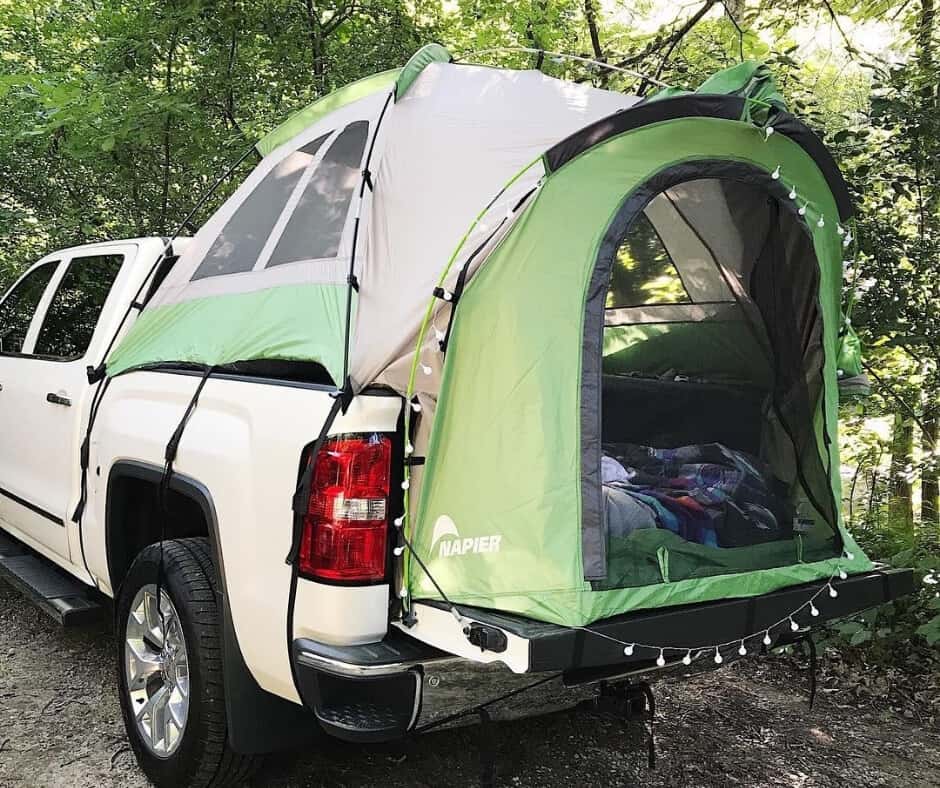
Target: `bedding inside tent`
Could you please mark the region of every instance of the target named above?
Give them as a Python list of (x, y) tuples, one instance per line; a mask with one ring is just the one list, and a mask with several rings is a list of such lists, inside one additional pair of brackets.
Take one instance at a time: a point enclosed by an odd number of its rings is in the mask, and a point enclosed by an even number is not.
[(628, 229), (615, 251), (604, 316), (602, 407), (603, 482), (608, 566), (605, 579), (594, 582), (596, 588), (630, 587), (830, 558), (840, 553), (829, 474), (815, 448), (814, 419), (824, 388), (818, 265), (810, 236), (794, 212), (753, 184), (716, 178), (687, 181), (656, 195)]

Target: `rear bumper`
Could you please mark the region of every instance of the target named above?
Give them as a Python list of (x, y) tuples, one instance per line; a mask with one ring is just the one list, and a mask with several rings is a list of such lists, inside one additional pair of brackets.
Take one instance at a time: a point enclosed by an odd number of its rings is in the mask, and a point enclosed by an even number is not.
[[(637, 647), (629, 658), (618, 641), (692, 647), (696, 666), (712, 666), (711, 652), (699, 654), (694, 647), (744, 638), (775, 624), (815, 594), (824, 583), (811, 583), (751, 598), (726, 600), (629, 614), (597, 622), (586, 632), (487, 610), (461, 608), (465, 616), (504, 631), (511, 638), (524, 641), (528, 652), (528, 672), (513, 672), (500, 662), (483, 663), (445, 653), (394, 629), (381, 643), (340, 648), (301, 638), (293, 642), (293, 656), (301, 696), (329, 734), (355, 741), (387, 741), (411, 732), (475, 721), (482, 705), (493, 719), (529, 716), (572, 705), (596, 695), (597, 682), (624, 680), (659, 670), (654, 662), (660, 650)], [(771, 633), (776, 646), (791, 642), (822, 623), (854, 614), (913, 592), (914, 584), (912, 570), (881, 569), (834, 583), (840, 594), (820, 600), (818, 618), (805, 612), (795, 617), (801, 628), (796, 632), (779, 627)], [(682, 652), (671, 652), (665, 669), (691, 670), (680, 663)], [(729, 662), (736, 654), (733, 648), (725, 652)]]

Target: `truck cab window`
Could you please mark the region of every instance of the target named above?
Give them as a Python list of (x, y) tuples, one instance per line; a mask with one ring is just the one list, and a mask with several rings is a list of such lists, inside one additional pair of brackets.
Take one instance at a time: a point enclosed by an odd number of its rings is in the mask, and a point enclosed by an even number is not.
[(73, 359), (82, 357), (87, 350), (104, 304), (123, 262), (123, 255), (112, 254), (73, 258), (55, 294), (46, 314), (36, 344), (34, 354), (61, 359)]
[(41, 298), (60, 261), (48, 261), (38, 266), (25, 276), (0, 304), (0, 353), (13, 354), (21, 353), (31, 321)]

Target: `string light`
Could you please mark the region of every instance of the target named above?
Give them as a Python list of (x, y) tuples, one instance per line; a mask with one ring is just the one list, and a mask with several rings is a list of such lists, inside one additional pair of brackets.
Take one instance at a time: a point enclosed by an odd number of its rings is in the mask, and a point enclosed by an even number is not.
[(773, 126), (767, 126), (764, 130), (764, 137), (765, 141), (767, 140), (774, 134), (775, 130)]
[(632, 656), (634, 652), (634, 644), (628, 644), (624, 647), (623, 651), (626, 656)]
[(429, 365), (421, 364), (421, 369), (423, 373), (424, 374), (428, 376), (432, 375), (433, 369)]
[(769, 634), (769, 631), (766, 631), (762, 640), (762, 642), (765, 646), (769, 646), (772, 644), (772, 640)]
[(797, 197), (797, 193), (795, 187), (796, 186), (792, 186), (790, 191), (788, 195), (789, 199), (795, 201)]
[(656, 666), (663, 667), (666, 663), (664, 655), (664, 649), (660, 647), (659, 654), (656, 660)]
[(748, 651), (745, 645), (745, 641), (742, 639), (738, 650), (738, 654), (743, 657), (747, 655)]
[(409, 442), (407, 442), (405, 448), (405, 452), (406, 456), (410, 456), (414, 451), (414, 446)]
[(722, 664), (723, 658), (720, 652), (718, 647), (716, 647), (715, 650), (714, 660), (715, 664)]
[(789, 617), (790, 627), (791, 631), (795, 632), (799, 631), (800, 627), (798, 623), (795, 620), (792, 615)]
[(407, 588), (403, 587), (402, 587), (399, 592), (399, 596), (402, 600), (403, 599), (407, 598), (408, 594)]
[(807, 209), (807, 203), (805, 203), (799, 208), (798, 212), (800, 216), (805, 216)]
[(810, 603), (809, 607), (811, 616), (816, 617), (820, 616), (819, 615), (819, 611), (817, 607), (811, 602)]
[(393, 554), (397, 557), (401, 556), (404, 552), (406, 547), (402, 546), (398, 546), (393, 549)]
[(687, 666), (691, 664), (692, 660), (691, 654), (691, 650), (688, 650), (685, 655), (682, 659), (682, 663)]
[(395, 526), (398, 528), (402, 528), (404, 521), (404, 516), (399, 516), (393, 521)]
[(825, 226), (825, 222), (824, 217), (821, 213), (817, 222), (817, 226), (821, 228)]
[(773, 171), (771, 175), (772, 179), (775, 180), (779, 180), (780, 176), (780, 169), (781, 171), (780, 165), (777, 165), (775, 169)]
[(836, 589), (830, 583), (828, 586), (828, 591), (830, 598), (835, 598), (839, 595)]
[(421, 412), (422, 408), (421, 404), (417, 401), (413, 401), (411, 404), (411, 408), (413, 412), (417, 413)]
[(841, 581), (842, 580), (846, 580), (848, 576), (847, 577), (847, 573), (844, 570), (840, 569), (838, 574)]
[(401, 489), (404, 490), (408, 490), (410, 487), (410, 479), (406, 479), (402, 481), (401, 485)]

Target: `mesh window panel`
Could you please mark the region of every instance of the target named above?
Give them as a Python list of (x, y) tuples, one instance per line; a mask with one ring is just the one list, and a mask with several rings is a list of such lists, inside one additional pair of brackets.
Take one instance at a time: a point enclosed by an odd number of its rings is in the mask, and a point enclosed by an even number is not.
[(303, 174), (312, 163), (319, 149), (330, 135), (325, 134), (292, 153), (274, 167), (248, 196), (229, 219), (193, 275), (191, 281), (217, 276), (249, 271), (253, 269), (276, 223)]
[(34, 350), (34, 354), (59, 359), (76, 359), (84, 355), (92, 338), (104, 304), (123, 263), (123, 255), (100, 255), (75, 258), (71, 261), (45, 315)]
[(617, 251), (611, 275), (606, 304), (608, 308), (632, 307), (640, 305), (689, 303), (690, 299), (673, 261), (646, 215), (641, 215), (637, 219), (631, 232), (624, 238)]
[(337, 255), (352, 197), (361, 177), (361, 162), (368, 136), (369, 122), (357, 121), (346, 127), (323, 157), (293, 213), (267, 265), (269, 267), (305, 260), (331, 258)]
[(0, 304), (0, 353), (21, 353), (30, 324), (37, 307), (48, 284), (60, 261), (49, 261), (32, 270)]

